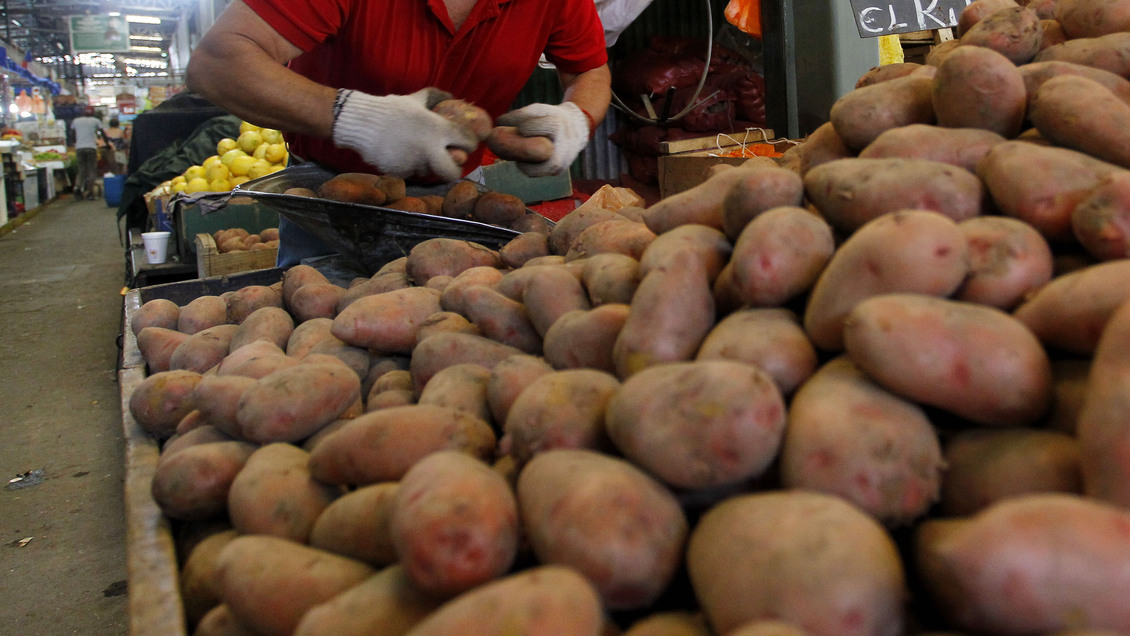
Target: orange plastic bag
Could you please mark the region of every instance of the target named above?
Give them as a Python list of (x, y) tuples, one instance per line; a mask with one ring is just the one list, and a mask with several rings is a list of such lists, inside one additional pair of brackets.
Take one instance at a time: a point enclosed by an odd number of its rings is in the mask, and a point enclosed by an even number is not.
[(759, 38), (762, 36), (761, 21), (760, 0), (730, 0), (724, 11), (725, 19), (746, 34)]

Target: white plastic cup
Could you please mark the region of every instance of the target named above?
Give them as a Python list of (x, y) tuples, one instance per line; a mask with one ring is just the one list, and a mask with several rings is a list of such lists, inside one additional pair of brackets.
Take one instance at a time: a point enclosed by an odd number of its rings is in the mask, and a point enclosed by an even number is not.
[(147, 259), (149, 264), (160, 264), (166, 262), (168, 245), (171, 232), (165, 231), (160, 231), (156, 232), (146, 232), (142, 233), (142, 237), (146, 251)]

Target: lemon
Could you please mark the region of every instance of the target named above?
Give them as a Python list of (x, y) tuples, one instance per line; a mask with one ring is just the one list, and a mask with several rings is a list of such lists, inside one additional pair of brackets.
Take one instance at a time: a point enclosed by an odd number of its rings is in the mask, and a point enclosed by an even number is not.
[(188, 180), (183, 191), (188, 194), (192, 194), (194, 193), (208, 191), (209, 187), (209, 182), (202, 176), (197, 176)]
[(270, 144), (265, 142), (259, 145), (254, 151), (251, 155), (256, 159), (264, 159), (267, 150)]
[(178, 175), (169, 181), (170, 186), (175, 186), (179, 184), (183, 185), (186, 181), (185, 175)]
[(225, 137), (217, 142), (217, 154), (222, 155), (230, 150), (238, 147), (236, 140), (231, 138)]
[(261, 128), (259, 132), (264, 142), (269, 143), (282, 143), (283, 139), (281, 131), (269, 128)]
[(249, 176), (243, 175), (239, 176), (233, 176), (229, 181), (232, 188), (237, 186), (250, 180)]
[(170, 187), (171, 193), (180, 193), (186, 191), (186, 183), (182, 181), (178, 183), (173, 183)]
[(193, 165), (186, 169), (183, 174), (186, 182), (198, 177), (203, 177), (205, 173), (205, 168), (200, 165)]
[(221, 157), (218, 155), (212, 155), (203, 161), (201, 164), (205, 169), (207, 169), (214, 165), (221, 163)]
[(249, 131), (259, 131), (260, 127), (245, 121), (241, 121), (239, 130), (240, 134)]
[(257, 161), (253, 156), (244, 155), (243, 156), (235, 157), (228, 166), (229, 169), (234, 176), (247, 176), (252, 165), (254, 165)]
[(249, 156), (242, 150), (237, 148), (227, 151), (221, 158), (222, 164), (229, 167), (233, 160), (242, 156)]
[(278, 163), (285, 159), (287, 152), (286, 147), (280, 143), (269, 144), (266, 150), (264, 157), (264, 159), (271, 163)]
[(250, 130), (240, 134), (239, 138), (237, 140), (238, 147), (248, 154), (251, 154), (263, 141), (261, 134), (256, 130)]
[(222, 192), (231, 190), (232, 186), (228, 179), (217, 179), (208, 182), (208, 190), (214, 192)]
[(267, 174), (271, 174), (279, 171), (284, 169), (286, 166), (279, 164), (273, 164), (275, 165), (270, 165), (268, 169)]
[(205, 179), (210, 182), (221, 180), (226, 180), (230, 178), (231, 174), (229, 167), (222, 164), (217, 164), (207, 169), (205, 173)]
[(268, 174), (271, 167), (270, 163), (264, 160), (256, 160), (252, 166), (248, 170), (247, 176), (253, 179), (258, 178), (267, 174)]

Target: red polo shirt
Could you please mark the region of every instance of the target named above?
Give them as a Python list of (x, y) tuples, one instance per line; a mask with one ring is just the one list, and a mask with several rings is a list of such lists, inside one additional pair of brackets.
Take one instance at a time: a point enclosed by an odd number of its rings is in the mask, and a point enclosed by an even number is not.
[[(374, 95), (410, 93), (432, 85), (486, 109), (494, 118), (506, 112), (533, 72), (542, 53), (562, 71), (577, 74), (600, 66), (607, 61), (603, 30), (592, 0), (479, 0), (460, 29), (456, 32), (442, 0), (244, 0), (246, 4), (303, 53), (289, 64), (292, 69), (313, 80), (332, 87), (357, 89)], [(341, 171), (372, 171), (355, 152), (336, 148), (329, 140), (292, 135), (287, 136), (293, 153), (302, 159), (314, 160)], [(464, 168), (469, 171), (481, 161), (479, 151)]]

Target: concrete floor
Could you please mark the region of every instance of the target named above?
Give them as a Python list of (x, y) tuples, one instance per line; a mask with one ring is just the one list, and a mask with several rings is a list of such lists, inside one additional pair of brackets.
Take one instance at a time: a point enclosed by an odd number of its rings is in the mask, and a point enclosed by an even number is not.
[[(116, 223), (116, 211), (101, 200), (77, 202), (69, 196), (54, 200), (0, 239), (0, 469), (4, 485), (0, 496), (0, 636), (81, 634), (85, 636), (124, 634), (128, 632), (126, 549), (123, 500), (124, 475), (122, 422), (116, 373), (125, 263)], [(42, 468), (43, 482), (15, 490), (8, 487), (8, 480)]]

